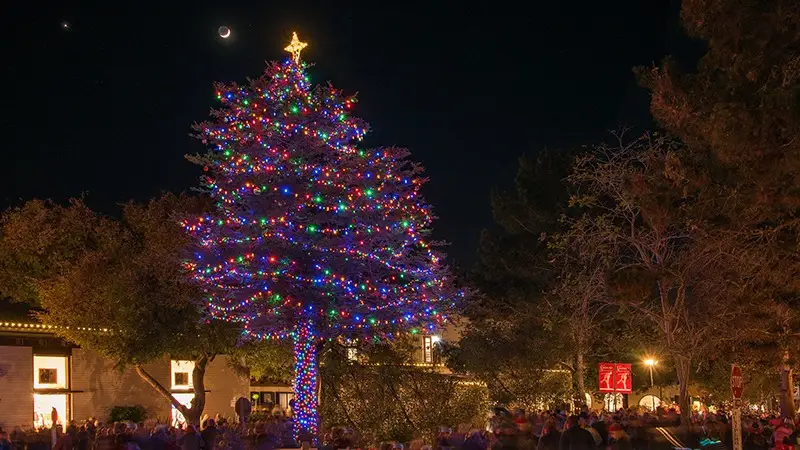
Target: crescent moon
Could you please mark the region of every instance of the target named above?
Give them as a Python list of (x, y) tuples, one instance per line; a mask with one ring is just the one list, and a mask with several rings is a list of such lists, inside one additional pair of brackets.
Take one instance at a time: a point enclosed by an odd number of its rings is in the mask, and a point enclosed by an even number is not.
[(228, 38), (231, 34), (231, 30), (227, 27), (222, 27), (223, 30), (221, 30), (220, 37), (224, 39)]

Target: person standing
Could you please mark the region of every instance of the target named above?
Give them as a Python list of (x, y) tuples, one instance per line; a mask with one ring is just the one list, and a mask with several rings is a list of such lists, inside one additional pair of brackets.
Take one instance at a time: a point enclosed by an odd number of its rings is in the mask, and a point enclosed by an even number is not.
[(186, 432), (181, 439), (181, 450), (200, 450), (203, 446), (203, 439), (197, 431), (194, 425), (186, 425)]
[(561, 435), (559, 446), (559, 450), (596, 450), (595, 440), (591, 433), (581, 427), (578, 416), (573, 415), (567, 420), (568, 427)]
[(12, 450), (12, 444), (10, 440), (9, 441), (8, 433), (2, 430), (0, 430), (0, 450)]
[(76, 429), (74, 426), (69, 426), (66, 431), (57, 440), (53, 450), (73, 450), (73, 445), (75, 441)]
[(561, 435), (556, 426), (556, 421), (554, 417), (549, 417), (545, 422), (543, 426), (537, 447), (537, 450), (559, 450)]
[(201, 432), (201, 437), (204, 444), (206, 450), (211, 450), (215, 448), (218, 442), (219, 432), (214, 419), (208, 419), (206, 425), (205, 429)]

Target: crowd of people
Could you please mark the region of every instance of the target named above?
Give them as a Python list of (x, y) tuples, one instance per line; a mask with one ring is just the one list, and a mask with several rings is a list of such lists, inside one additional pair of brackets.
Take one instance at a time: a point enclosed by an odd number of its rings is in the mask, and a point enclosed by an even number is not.
[[(165, 424), (148, 421), (143, 423), (121, 422), (106, 424), (100, 421), (91, 419), (81, 423), (71, 423), (64, 430), (60, 424), (56, 428), (56, 442), (51, 449), (55, 450), (254, 450), (269, 450), (277, 448), (299, 448), (293, 437), (293, 425), (291, 419), (278, 412), (245, 424), (229, 421), (225, 418), (208, 418), (203, 420), (200, 428), (190, 424)], [(0, 450), (50, 450), (52, 441), (50, 428), (32, 429), (24, 430), (19, 426), (9, 433), (0, 429)]]
[[(677, 408), (659, 408), (655, 413), (643, 412), (638, 409), (622, 410), (614, 413), (586, 411), (570, 414), (557, 410), (528, 414), (520, 410), (512, 413), (502, 410), (497, 411), (491, 422), (490, 431), (486, 432), (475, 430), (466, 434), (462, 432), (452, 435), (448, 429), (440, 435), (438, 446), (460, 448), (464, 450), (625, 450), (687, 448), (733, 448), (732, 428), (729, 415), (724, 412), (692, 414), (691, 425), (680, 428), (681, 420)], [(800, 450), (800, 414), (795, 420), (781, 419), (776, 415), (745, 415), (742, 421), (743, 450)]]
[[(512, 413), (498, 407), (484, 429), (475, 429), (466, 424), (459, 425), (455, 431), (443, 426), (434, 440), (416, 439), (404, 443), (387, 441), (375, 446), (351, 428), (336, 427), (320, 435), (319, 447), (325, 450), (353, 449), (398, 450), (669, 450), (679, 448), (718, 450), (731, 449), (733, 440), (730, 416), (724, 412), (694, 415), (689, 427), (680, 427), (680, 418), (677, 410), (663, 408), (654, 413), (625, 410), (613, 413), (586, 411), (571, 414), (558, 410), (530, 413), (520, 410)], [(68, 425), (63, 431), (59, 425), (54, 450), (273, 450), (279, 448), (298, 448), (302, 445), (294, 440), (292, 418), (277, 412), (243, 424), (218, 417), (203, 420), (201, 426), (146, 423), (122, 423), (106, 424), (93, 420)], [(743, 450), (800, 450), (800, 415), (794, 420), (763, 414), (745, 414), (742, 420)], [(9, 433), (0, 429), (0, 450), (47, 450), (51, 448), (50, 429), (24, 431), (18, 427)]]

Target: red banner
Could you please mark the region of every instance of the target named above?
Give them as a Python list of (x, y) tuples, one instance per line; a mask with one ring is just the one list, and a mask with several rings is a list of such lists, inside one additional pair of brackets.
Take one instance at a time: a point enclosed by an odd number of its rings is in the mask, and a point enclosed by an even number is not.
[(614, 392), (614, 372), (615, 372), (613, 363), (600, 363), (598, 369), (599, 391), (602, 392)]
[(631, 364), (617, 363), (615, 366), (615, 375), (616, 391), (617, 393), (628, 394), (632, 393), (632, 375)]
[(632, 393), (632, 377), (631, 364), (619, 363), (599, 363), (598, 370), (599, 392), (627, 394)]

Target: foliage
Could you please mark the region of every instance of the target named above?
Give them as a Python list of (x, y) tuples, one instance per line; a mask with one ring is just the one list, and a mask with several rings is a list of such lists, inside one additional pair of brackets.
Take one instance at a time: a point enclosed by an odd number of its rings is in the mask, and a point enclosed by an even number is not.
[(186, 220), (185, 226), (197, 249), (186, 261), (197, 284), (204, 289), (213, 314), (226, 320), (248, 323), (244, 333), (254, 338), (285, 338), (296, 331), (299, 318), (312, 322), (316, 339), (343, 337), (368, 341), (412, 328), (441, 325), (459, 293), (452, 286), (441, 256), (428, 238), (433, 217), (419, 192), (425, 181), (422, 168), (409, 160), (409, 151), (400, 148), (362, 149), (357, 145), (369, 127), (350, 113), (356, 99), (330, 86), (313, 86), (308, 80), (305, 63), (288, 59), (282, 64), (270, 64), (264, 75), (245, 86), (217, 85), (221, 108), (212, 112), (212, 120), (195, 126), (197, 137), (210, 147), (206, 155), (189, 157), (208, 171), (201, 184), (215, 202), (213, 211)]
[(514, 406), (533, 408), (563, 404), (569, 401), (572, 389), (570, 372), (562, 370), (552, 370), (560, 364), (562, 354), (568, 353), (569, 349), (563, 349), (564, 342), (554, 337), (558, 335), (555, 330), (548, 336), (548, 329), (537, 328), (537, 323), (509, 320), (504, 323), (493, 324), (487, 321), (471, 328), (456, 345), (446, 349), (447, 364), (455, 373), (467, 374), (485, 383), (493, 402)]
[(147, 409), (141, 405), (136, 405), (132, 406), (115, 406), (110, 409), (109, 414), (109, 423), (126, 422), (132, 422), (138, 424), (143, 422), (148, 416)]
[(322, 416), (327, 427), (334, 426), (349, 426), (360, 431), (368, 444), (376, 445), (382, 441), (408, 442), (414, 438), (423, 438), (431, 442), (441, 425), (454, 426), (464, 423), (481, 428), (485, 423), (488, 406), (485, 387), (465, 380), (458, 376), (439, 373), (431, 367), (411, 366), (411, 346), (402, 342), (393, 346), (379, 345), (366, 349), (359, 362), (348, 360), (343, 348), (335, 348), (327, 354), (322, 373), (324, 384), (322, 391)]
[(551, 370), (564, 367), (575, 374), (578, 392), (584, 390), (586, 358), (592, 340), (584, 339), (593, 329), (574, 326), (575, 310), (565, 299), (566, 285), (556, 290), (563, 274), (553, 263), (552, 238), (559, 229), (561, 217), (566, 213), (568, 191), (564, 181), (574, 154), (548, 150), (540, 152), (535, 158), (521, 158), (513, 192), (495, 192), (492, 196), (492, 207), (497, 229), (485, 231), (482, 236), (479, 261), (471, 278), (480, 291), (467, 305), (466, 317), (471, 325), (458, 344), (448, 350), (448, 365), (458, 372), (470, 373), (486, 383), (494, 400), (529, 406), (567, 402), (573, 394), (569, 375)]
[(292, 385), (294, 374), (294, 364), (291, 346), (286, 342), (270, 340), (263, 341), (248, 341), (237, 346), (229, 355), (231, 361), (236, 369), (243, 375), (267, 384), (277, 384)]
[(8, 297), (14, 301), (35, 304), (39, 304), (38, 285), (41, 280), (51, 279), (59, 274), (61, 270), (83, 255), (86, 250), (101, 245), (95, 229), (109, 223), (94, 213), (79, 199), (72, 199), (66, 207), (42, 200), (32, 200), (20, 207), (6, 212), (2, 215), (0, 241), (0, 295)]
[[(197, 302), (202, 297), (197, 287), (190, 283), (182, 268), (182, 257), (188, 242), (175, 215), (181, 211), (199, 211), (205, 207), (202, 199), (182, 196), (167, 195), (143, 205), (131, 203), (125, 205), (120, 221), (95, 214), (80, 200), (72, 200), (67, 207), (34, 200), (4, 213), (2, 221), (2, 239), (4, 267), (10, 276), (4, 279), (2, 291), (35, 299), (43, 309), (39, 316), (43, 323), (57, 325), (56, 332), (68, 340), (111, 359), (119, 366), (135, 366), (140, 375), (175, 406), (180, 405), (169, 392), (144, 370), (142, 364), (167, 356), (195, 360), (195, 390), (204, 391), (202, 372), (215, 355), (227, 352), (235, 345), (239, 332), (237, 328), (219, 321), (207, 321)], [(204, 394), (196, 395), (196, 407), (190, 411), (181, 406), (189, 420), (198, 419), (203, 406)]]
[(657, 67), (639, 70), (643, 84), (652, 91), (651, 110), (662, 126), (682, 140), (704, 169), (687, 178), (690, 185), (716, 186), (707, 200), (718, 213), (713, 223), (714, 233), (722, 240), (735, 242), (730, 283), (742, 286), (741, 294), (751, 307), (747, 318), (736, 325), (747, 345), (739, 347), (741, 351), (758, 353), (746, 359), (768, 358), (772, 367), (781, 366), (784, 386), (784, 413), (790, 416), (794, 414), (789, 383), (791, 366), (797, 362), (800, 345), (800, 289), (797, 275), (800, 258), (797, 248), (800, 243), (800, 220), (796, 217), (800, 203), (800, 181), (796, 175), (800, 169), (800, 55), (798, 55), (800, 16), (794, 1), (684, 0), (680, 14), (690, 35), (707, 42), (707, 51), (695, 69), (683, 71), (672, 58)]
[(717, 239), (708, 231), (709, 214), (713, 214), (702, 201), (704, 192), (699, 189), (689, 190), (683, 159), (691, 157), (683, 146), (668, 137), (645, 135), (629, 141), (621, 138), (617, 146), (601, 145), (578, 159), (568, 181), (575, 187), (570, 203), (585, 212), (573, 219), (565, 236), (574, 246), (589, 249), (612, 249), (608, 277), (610, 302), (634, 313), (628, 316), (629, 320), (647, 323), (657, 333), (656, 350), (674, 362), (680, 387), (681, 409), (688, 414), (688, 388), (692, 371), (696, 364), (718, 351), (731, 337), (718, 323), (739, 318), (739, 305), (729, 300), (734, 287), (722, 288), (729, 272), (729, 242)]

